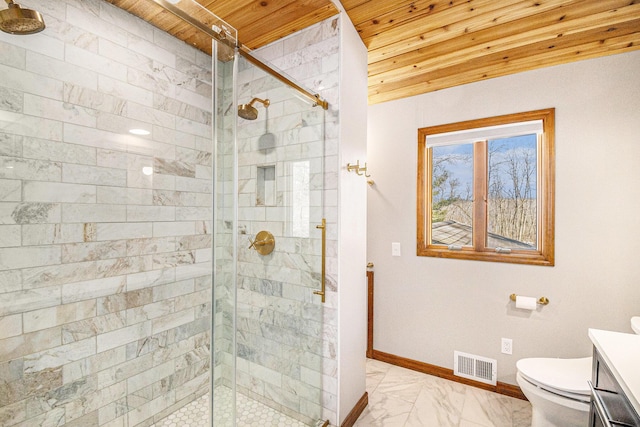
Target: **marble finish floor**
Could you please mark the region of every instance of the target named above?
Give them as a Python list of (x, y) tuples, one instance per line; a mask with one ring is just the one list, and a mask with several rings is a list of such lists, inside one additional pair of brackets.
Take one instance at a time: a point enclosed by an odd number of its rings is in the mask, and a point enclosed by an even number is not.
[(367, 363), (367, 388), (369, 404), (356, 422), (355, 427), (374, 427), (378, 426), (391, 427), (531, 427), (531, 406), (528, 402), (399, 367), (378, 361), (369, 359)]
[[(357, 421), (354, 427), (531, 427), (531, 407), (528, 402), (413, 371), (378, 361), (369, 359), (367, 363), (367, 387), (369, 403)], [(302, 427), (306, 425), (239, 393), (237, 427)], [(209, 427), (209, 398), (206, 394), (151, 427)], [(230, 418), (232, 391), (224, 386), (216, 390), (220, 410), (215, 416), (214, 427), (234, 426)]]

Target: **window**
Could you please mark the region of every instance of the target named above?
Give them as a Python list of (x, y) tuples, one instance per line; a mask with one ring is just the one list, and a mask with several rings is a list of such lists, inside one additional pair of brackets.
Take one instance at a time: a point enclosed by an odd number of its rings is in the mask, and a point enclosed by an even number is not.
[(418, 227), (417, 255), (424, 256), (554, 266), (554, 179), (555, 175), (554, 126), (554, 108), (418, 129), (418, 192), (417, 203)]

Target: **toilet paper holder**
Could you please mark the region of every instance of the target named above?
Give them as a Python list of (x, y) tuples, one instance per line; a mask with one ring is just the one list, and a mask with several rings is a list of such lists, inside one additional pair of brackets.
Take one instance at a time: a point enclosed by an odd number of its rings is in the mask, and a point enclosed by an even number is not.
[[(543, 296), (544, 297), (540, 297), (537, 301), (537, 304), (544, 305), (546, 305), (550, 303), (549, 299)], [(510, 300), (515, 302), (516, 300), (517, 295), (514, 293), (510, 295)]]

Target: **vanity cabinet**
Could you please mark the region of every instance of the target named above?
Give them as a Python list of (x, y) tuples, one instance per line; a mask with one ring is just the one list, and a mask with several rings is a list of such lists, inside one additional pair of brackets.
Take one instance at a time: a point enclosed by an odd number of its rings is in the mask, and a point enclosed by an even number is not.
[(596, 348), (594, 348), (591, 388), (591, 405), (589, 427), (640, 427), (640, 416), (631, 404), (624, 391), (612, 373), (606, 362)]

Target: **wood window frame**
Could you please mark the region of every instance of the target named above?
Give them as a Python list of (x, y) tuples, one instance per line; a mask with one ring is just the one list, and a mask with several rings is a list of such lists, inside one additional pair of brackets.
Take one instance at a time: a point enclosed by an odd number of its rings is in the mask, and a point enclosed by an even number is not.
[[(417, 255), (421, 256), (486, 261), (546, 266), (553, 266), (555, 262), (555, 249), (554, 245), (555, 223), (554, 210), (555, 196), (555, 108), (544, 109), (428, 127), (418, 129), (417, 201)], [(500, 253), (493, 249), (485, 247), (484, 238), (485, 232), (480, 233), (476, 232), (478, 226), (487, 229), (486, 203), (474, 203), (473, 213), (474, 229), (472, 246), (466, 246), (459, 250), (451, 250), (445, 245), (431, 245), (431, 202), (432, 198), (431, 175), (432, 166), (431, 149), (426, 146), (426, 136), (450, 132), (529, 121), (543, 120), (543, 133), (539, 139), (538, 148), (537, 171), (537, 250), (522, 250), (512, 249), (510, 253)], [(487, 167), (486, 151), (477, 156), (478, 144), (474, 145), (474, 167)], [(474, 179), (474, 194), (479, 194), (485, 191), (486, 184)]]

